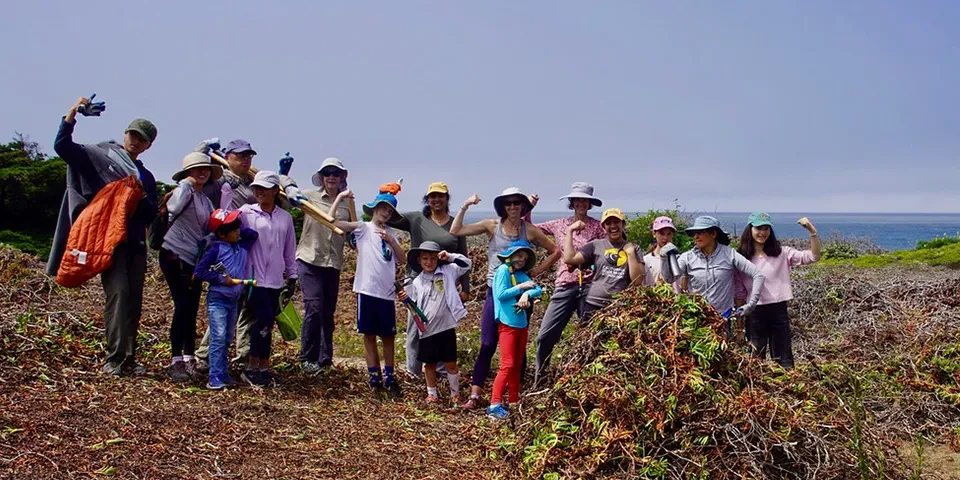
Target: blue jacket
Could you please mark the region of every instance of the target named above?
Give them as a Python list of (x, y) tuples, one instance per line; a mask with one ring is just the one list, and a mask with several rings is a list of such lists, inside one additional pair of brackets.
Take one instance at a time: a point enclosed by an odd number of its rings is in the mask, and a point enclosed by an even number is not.
[(210, 284), (209, 293), (232, 299), (239, 299), (242, 289), (242, 285), (227, 285), (224, 281), (224, 276), (216, 271), (211, 270), (211, 266), (222, 262), (227, 273), (231, 278), (239, 280), (249, 278), (246, 267), (249, 250), (258, 238), (258, 233), (251, 229), (242, 228), (240, 240), (235, 244), (216, 240), (207, 248), (195, 267), (194, 274), (196, 278)]
[(494, 307), (494, 314), (496, 320), (508, 326), (516, 328), (525, 328), (529, 325), (526, 311), (517, 311), (516, 304), (522, 294), (526, 292), (531, 300), (542, 296), (542, 288), (538, 285), (531, 289), (523, 290), (516, 286), (532, 279), (523, 271), (513, 272), (514, 280), (511, 280), (510, 266), (502, 264), (496, 269), (493, 281)]

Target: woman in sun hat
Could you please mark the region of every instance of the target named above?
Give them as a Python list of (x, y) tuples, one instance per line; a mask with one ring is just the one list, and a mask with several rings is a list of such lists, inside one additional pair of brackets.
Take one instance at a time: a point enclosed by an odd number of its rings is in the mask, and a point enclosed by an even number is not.
[(194, 151), (184, 157), (181, 169), (172, 176), (178, 185), (168, 196), (160, 213), (168, 215), (168, 226), (159, 254), (159, 264), (169, 288), (174, 304), (174, 309), (170, 332), (170, 339), (172, 360), (167, 372), (174, 381), (184, 381), (196, 373), (197, 365), (194, 356), (195, 351), (196, 321), (202, 290), (200, 282), (194, 278), (193, 271), (199, 257), (201, 241), (207, 236), (209, 218), (214, 209), (214, 203), (201, 191), (205, 185), (220, 178), (222, 174), (222, 167), (213, 164), (209, 156)]
[[(660, 216), (655, 219), (652, 225), (652, 232), (655, 241), (650, 247), (643, 259), (646, 269), (646, 273), (644, 279), (644, 286), (651, 286), (664, 282), (661, 273), (660, 251), (662, 247), (672, 242), (677, 231), (672, 218), (667, 216)], [(686, 290), (683, 284), (687, 281), (685, 276), (683, 279), (676, 281), (672, 284), (674, 291), (678, 293)]]
[(749, 298), (742, 308), (742, 313), (746, 315), (752, 313), (757, 304), (765, 277), (753, 264), (729, 246), (730, 240), (728, 235), (721, 229), (719, 221), (711, 216), (701, 216), (696, 218), (693, 225), (684, 231), (694, 237), (694, 248), (679, 255), (678, 261), (680, 269), (679, 276), (670, 269), (669, 256), (678, 250), (671, 242), (660, 248), (661, 264), (661, 274), (666, 282), (673, 283), (685, 274), (688, 278), (690, 293), (702, 295), (710, 305), (720, 313), (725, 313), (734, 307), (734, 295), (735, 273), (739, 272), (752, 279), (753, 285)]
[[(299, 244), (296, 251), (298, 271), (305, 309), (301, 334), (300, 362), (302, 370), (308, 374), (314, 374), (333, 364), (333, 336), (335, 325), (334, 316), (337, 303), (345, 240), (343, 235), (337, 235), (330, 229), (322, 225), (310, 215), (305, 215)], [(326, 158), (312, 177), (312, 183), (320, 189), (302, 192), (307, 200), (327, 211), (333, 204), (340, 193), (345, 190), (348, 170), (338, 158)], [(350, 211), (346, 203), (341, 203), (336, 210), (328, 213), (336, 220), (350, 220)]]
[[(449, 202), (450, 196), (447, 184), (440, 182), (433, 182), (428, 187), (423, 199), (423, 210), (404, 213), (401, 219), (388, 224), (393, 228), (410, 233), (411, 245), (419, 245), (427, 241), (436, 242), (442, 250), (462, 255), (467, 255), (466, 237), (450, 235), (449, 231), (455, 219), (449, 213)], [(420, 334), (412, 317), (408, 315), (406, 334), (407, 369), (412, 375), (420, 377), (424, 365), (418, 360)], [(470, 292), (469, 274), (464, 274), (458, 281), (461, 301), (468, 301)], [(407, 275), (412, 276), (412, 265), (407, 263)], [(438, 367), (442, 373), (444, 368), (441, 362)]]
[[(582, 314), (583, 301), (593, 276), (593, 270), (589, 268), (576, 268), (560, 261), (557, 265), (555, 287), (541, 322), (537, 339), (535, 380), (538, 380), (549, 363), (552, 352), (574, 312)], [(562, 258), (565, 242), (569, 227), (576, 222), (583, 222), (584, 227), (573, 232), (573, 247), (578, 250), (591, 241), (602, 239), (607, 236), (600, 221), (588, 215), (590, 209), (603, 206), (602, 200), (594, 196), (594, 186), (584, 182), (576, 182), (571, 185), (571, 191), (559, 199), (566, 202), (568, 209), (574, 211), (572, 216), (542, 223), (536, 224), (537, 228), (553, 238), (558, 247), (556, 257)]]
[[(815, 226), (804, 216), (797, 222), (809, 232), (812, 249), (802, 251), (786, 246), (781, 246), (774, 233), (773, 224), (768, 213), (756, 212), (749, 216), (747, 225), (743, 231), (737, 251), (755, 265), (764, 277), (758, 305), (746, 322), (747, 337), (754, 346), (758, 357), (765, 358), (768, 350), (772, 358), (785, 368), (793, 368), (792, 337), (787, 302), (793, 298), (791, 286), (790, 269), (796, 266), (819, 262), (821, 245)], [(737, 303), (743, 302), (747, 292), (753, 288), (753, 279), (738, 273), (735, 296)]]
[[(473, 371), (470, 399), (462, 406), (467, 409), (477, 409), (482, 388), (489, 373), (492, 358), (497, 348), (497, 325), (494, 313), (492, 286), (495, 272), (501, 261), (497, 254), (505, 250), (515, 240), (524, 240), (547, 249), (548, 260), (532, 267), (529, 273), (534, 279), (553, 265), (549, 260), (556, 262), (557, 246), (539, 229), (522, 218), (533, 209), (533, 204), (529, 197), (516, 187), (509, 187), (494, 199), (493, 205), (498, 217), (463, 226), (464, 217), (469, 207), (478, 204), (482, 199), (475, 193), (464, 202), (456, 216), (450, 230), (451, 235), (468, 236), (486, 234), (489, 239), (488, 254), (487, 292), (481, 319), (481, 345)], [(531, 266), (536, 263), (535, 259), (529, 259)]]

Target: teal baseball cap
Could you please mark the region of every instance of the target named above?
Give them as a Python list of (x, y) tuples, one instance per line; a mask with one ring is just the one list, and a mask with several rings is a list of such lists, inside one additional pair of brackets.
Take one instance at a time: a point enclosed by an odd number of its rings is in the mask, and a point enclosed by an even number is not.
[(753, 227), (768, 226), (772, 227), (773, 225), (770, 217), (767, 213), (761, 212), (752, 212), (748, 219), (748, 223)]

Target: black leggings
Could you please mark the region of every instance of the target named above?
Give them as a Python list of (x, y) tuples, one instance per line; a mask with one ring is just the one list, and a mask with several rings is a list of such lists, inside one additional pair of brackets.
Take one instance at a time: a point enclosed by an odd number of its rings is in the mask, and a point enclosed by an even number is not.
[(773, 360), (777, 361), (782, 366), (789, 369), (794, 367), (794, 360), (792, 350), (792, 334), (786, 301), (767, 305), (758, 305), (753, 312), (747, 319), (746, 326), (748, 338), (756, 350), (756, 355), (762, 358), (766, 358), (768, 350)]
[(202, 289), (200, 282), (193, 278), (194, 267), (178, 258), (176, 254), (166, 249), (160, 249), (160, 267), (170, 290), (174, 305), (174, 311), (170, 331), (170, 340), (172, 356), (193, 355), (195, 351), (196, 339), (196, 320), (199, 308)]
[(279, 311), (280, 289), (261, 287), (254, 287), (246, 308), (252, 309), (254, 316), (254, 324), (251, 330), (250, 356), (259, 359), (266, 359), (270, 358), (273, 325)]

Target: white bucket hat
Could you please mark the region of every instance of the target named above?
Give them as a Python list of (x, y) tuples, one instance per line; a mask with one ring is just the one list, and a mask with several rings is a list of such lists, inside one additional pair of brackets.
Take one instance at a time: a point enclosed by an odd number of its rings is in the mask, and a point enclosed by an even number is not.
[(533, 205), (527, 195), (522, 192), (518, 187), (508, 187), (507, 189), (503, 190), (501, 194), (494, 198), (494, 207), (496, 212), (500, 218), (504, 218), (506, 214), (503, 202), (505, 198), (513, 196), (519, 196), (525, 204), (521, 212), (521, 216), (529, 212), (533, 209)]
[(560, 197), (560, 200), (579, 198), (588, 199), (593, 206), (602, 207), (602, 200), (592, 195), (594, 192), (594, 186), (584, 182), (574, 182), (571, 186), (571, 191), (567, 195)]
[(206, 154), (198, 152), (191, 152), (184, 157), (181, 170), (175, 173), (172, 177), (174, 181), (179, 182), (188, 176), (187, 173), (191, 168), (202, 167), (208, 167), (211, 171), (211, 179), (216, 180), (222, 176), (222, 166), (213, 164), (211, 158)]
[(332, 157), (324, 160), (319, 169), (312, 175), (312, 182), (314, 186), (323, 187), (322, 177), (320, 173), (324, 168), (332, 167), (342, 171), (344, 175), (341, 177), (342, 183), (341, 181), (342, 186), (345, 186), (345, 182), (348, 172), (341, 161), (338, 158)]

